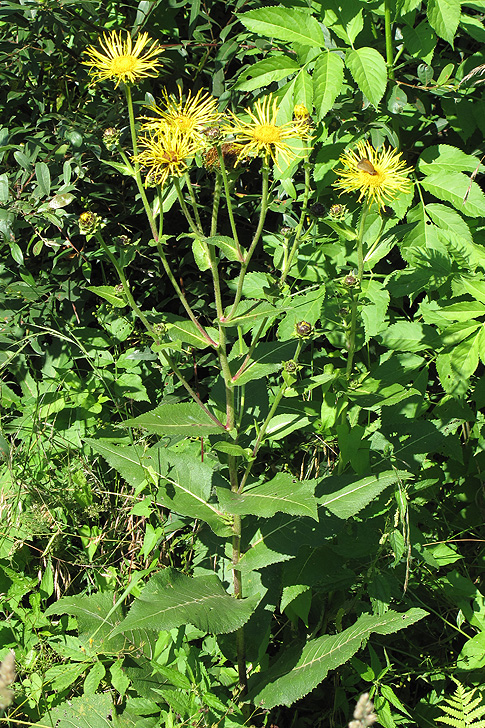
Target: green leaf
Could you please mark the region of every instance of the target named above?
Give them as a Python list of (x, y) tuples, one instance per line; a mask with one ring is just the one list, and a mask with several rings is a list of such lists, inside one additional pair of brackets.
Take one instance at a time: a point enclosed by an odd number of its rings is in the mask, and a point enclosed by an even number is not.
[(459, 242), (473, 243), (472, 235), (469, 227), (462, 217), (454, 210), (444, 205), (437, 203), (426, 204), (426, 212), (436, 225), (447, 232), (452, 234), (452, 238)]
[(264, 342), (257, 345), (252, 354), (252, 356), (247, 363), (244, 351), (236, 360), (233, 357), (238, 348), (238, 344), (235, 345), (230, 357), (230, 365), (232, 376), (231, 380), (235, 385), (240, 386), (255, 379), (259, 379), (272, 373), (279, 371), (282, 367), (285, 361), (292, 359), (297, 345), (295, 340), (280, 342)]
[(427, 15), (429, 22), (439, 37), (443, 38), (453, 46), (454, 37), (460, 20), (461, 12), (461, 0), (428, 0), (427, 7)]
[(462, 277), (460, 281), (468, 293), (476, 300), (485, 305), (485, 281), (477, 280), (471, 280), (468, 278)]
[(379, 52), (374, 48), (364, 47), (364, 48), (348, 50), (345, 58), (345, 62), (354, 80), (371, 104), (377, 107), (383, 96), (387, 85), (387, 72), (385, 60)]
[(416, 352), (432, 348), (437, 344), (437, 337), (436, 333), (432, 327), (417, 322), (405, 321), (401, 321), (397, 323), (390, 325), (387, 330), (380, 335), (381, 341), (387, 348), (402, 351)]
[(467, 154), (458, 148), (445, 144), (427, 147), (420, 156), (417, 165), (417, 169), (425, 175), (432, 175), (439, 172), (447, 173), (454, 172), (468, 172), (473, 173), (480, 165), (480, 161), (475, 155)]
[(218, 331), (211, 327), (203, 328), (210, 340), (206, 337), (193, 321), (181, 318), (173, 314), (165, 314), (164, 317), (166, 324), (168, 336), (175, 341), (181, 341), (197, 348), (203, 349), (209, 346), (215, 346), (218, 338)]
[(41, 720), (36, 725), (42, 726), (49, 725), (56, 726), (56, 728), (113, 728), (113, 722), (112, 717), (114, 709), (109, 693), (90, 693), (78, 697), (70, 698), (69, 700), (58, 705), (43, 716)]
[(384, 634), (394, 633), (413, 624), (427, 615), (424, 610), (415, 608), (403, 613), (389, 611), (382, 616), (366, 614), (361, 615), (353, 626), (335, 635), (326, 635), (309, 641), (297, 652), (294, 648), (285, 652), (268, 671), (256, 675), (250, 680), (248, 700), (264, 709), (270, 709), (278, 705), (289, 706), (312, 690), (327, 676), (328, 672), (347, 662), (360, 648), (371, 633)]
[(219, 424), (195, 403), (163, 404), (151, 411), (125, 421), (123, 425), (146, 428), (149, 432), (159, 435), (183, 435), (189, 437), (198, 437), (225, 432), (224, 426), (220, 422)]
[[(317, 494), (318, 506), (323, 506), (338, 518), (347, 519), (355, 515), (366, 506), (386, 488), (396, 483), (408, 480), (410, 476), (406, 471), (388, 471), (363, 478), (324, 495)], [(327, 489), (332, 486), (335, 478), (323, 479), (320, 484)]]
[(235, 631), (247, 622), (260, 600), (259, 593), (247, 599), (237, 599), (227, 594), (217, 575), (190, 577), (168, 567), (152, 577), (132, 605), (127, 616), (115, 630), (114, 634), (140, 629), (157, 630), (170, 630), (189, 623), (204, 631), (219, 634)]
[(226, 236), (219, 235), (207, 238), (205, 241), (208, 245), (213, 245), (221, 249), (224, 254), (229, 260), (243, 262), (244, 259), (243, 254), (245, 251), (238, 252), (238, 248), (234, 239)]
[(460, 172), (449, 173), (445, 174), (438, 172), (427, 177), (420, 182), (423, 188), (430, 192), (438, 198), (444, 201), (449, 202), (459, 211), (470, 217), (481, 217), (485, 215), (485, 195), (477, 183), (466, 175)]
[(313, 80), (306, 67), (304, 67), (299, 70), (294, 82), (294, 98), (295, 104), (304, 104), (311, 115), (313, 107)]
[(257, 34), (278, 40), (291, 42), (309, 46), (325, 47), (325, 38), (321, 27), (316, 18), (306, 11), (288, 7), (279, 7), (275, 6), (253, 10), (239, 16), (240, 20), (246, 28)]
[(318, 119), (322, 119), (332, 107), (343, 86), (344, 63), (340, 56), (336, 53), (325, 50), (316, 60), (313, 74), (314, 98), (314, 102)]
[(9, 183), (9, 179), (7, 173), (3, 173), (5, 174), (0, 175), (0, 203), (4, 203), (8, 202), (10, 198)]
[(233, 88), (237, 90), (250, 91), (263, 88), (267, 86), (272, 82), (279, 81), (294, 73), (299, 70), (300, 66), (298, 62), (286, 54), (275, 54), (253, 64), (239, 76), (238, 80)]
[(211, 265), (210, 257), (208, 249), (204, 241), (200, 240), (199, 238), (195, 238), (192, 242), (192, 250), (194, 257), (195, 262), (200, 271), (205, 271), (210, 269)]
[[(239, 304), (235, 314), (230, 320), (222, 320), (220, 324), (227, 327), (242, 326), (246, 324), (253, 324), (260, 319), (277, 315), (280, 310), (268, 302), (264, 301), (260, 302), (250, 301), (241, 301)], [(225, 311), (226, 316), (230, 313), (231, 307)]]
[(75, 198), (74, 194), (66, 193), (61, 193), (54, 196), (48, 203), (50, 208), (54, 209), (58, 209), (63, 208), (69, 205)]
[(38, 186), (41, 193), (41, 196), (46, 197), (50, 194), (51, 184), (51, 180), (50, 173), (48, 165), (44, 162), (39, 162), (35, 164), (35, 173)]
[(317, 505), (314, 495), (316, 480), (306, 480), (301, 481), (287, 473), (279, 473), (273, 480), (247, 489), (242, 493), (234, 493), (227, 489), (217, 488), (217, 493), (220, 505), (226, 512), (238, 515), (252, 514), (268, 518), (280, 512), (296, 515), (308, 516), (318, 522)]
[(94, 293), (107, 301), (113, 306), (119, 308), (126, 307), (127, 303), (123, 296), (122, 292), (119, 291), (117, 287), (111, 286), (87, 286), (86, 289)]

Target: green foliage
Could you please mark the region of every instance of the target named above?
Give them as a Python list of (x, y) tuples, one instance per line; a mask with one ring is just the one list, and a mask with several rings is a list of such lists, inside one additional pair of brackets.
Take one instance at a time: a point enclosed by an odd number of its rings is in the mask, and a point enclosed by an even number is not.
[(467, 690), (459, 681), (455, 680), (457, 687), (455, 692), (452, 697), (446, 698), (440, 706), (445, 715), (437, 717), (437, 721), (456, 728), (466, 728), (470, 726), (477, 728), (482, 728), (485, 724), (485, 720), (481, 720), (485, 714), (485, 707), (482, 703), (482, 695), (475, 697), (476, 689)]

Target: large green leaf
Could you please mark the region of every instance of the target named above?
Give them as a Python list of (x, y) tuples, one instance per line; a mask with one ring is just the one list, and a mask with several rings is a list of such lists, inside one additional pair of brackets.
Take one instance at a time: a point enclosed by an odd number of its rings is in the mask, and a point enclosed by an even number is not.
[(439, 145), (428, 147), (420, 155), (417, 165), (417, 169), (425, 175), (431, 175), (440, 172), (446, 173), (455, 172), (474, 172), (476, 168), (480, 165), (480, 161), (476, 156), (463, 152), (462, 150), (447, 144), (439, 144)]
[(109, 693), (92, 693), (72, 698), (58, 705), (47, 713), (43, 717), (36, 725), (43, 726), (50, 725), (59, 728), (113, 728), (112, 714), (114, 709)]
[(263, 36), (278, 40), (291, 42), (309, 46), (325, 47), (325, 38), (321, 27), (316, 18), (307, 11), (281, 6), (276, 6), (252, 10), (239, 16), (240, 21), (251, 31)]
[(190, 577), (168, 567), (151, 578), (139, 596), (134, 602), (125, 619), (115, 630), (115, 634), (138, 629), (161, 630), (168, 630), (190, 623), (204, 631), (218, 634), (232, 632), (238, 629), (247, 622), (257, 605), (260, 598), (259, 593), (248, 599), (236, 599), (228, 594), (216, 575)]
[(288, 473), (280, 473), (270, 481), (246, 490), (242, 493), (238, 494), (222, 488), (217, 489), (218, 498), (222, 508), (230, 513), (240, 515), (252, 514), (264, 517), (271, 517), (278, 512), (308, 516), (318, 521), (317, 503), (314, 497), (314, 491), (317, 480), (300, 481)]
[(316, 60), (313, 74), (314, 102), (318, 118), (321, 119), (330, 111), (338, 95), (342, 91), (344, 64), (340, 56), (336, 53), (325, 50)]
[(430, 192), (438, 198), (444, 201), (449, 202), (459, 211), (470, 217), (481, 217), (485, 215), (485, 195), (477, 183), (465, 174), (458, 172), (454, 172), (446, 173), (438, 172), (424, 178), (421, 183), (424, 189)]
[(206, 348), (209, 346), (216, 346), (218, 339), (218, 331), (212, 327), (208, 327), (204, 329), (206, 336), (193, 321), (182, 318), (172, 314), (164, 314), (168, 334), (171, 339), (175, 341), (179, 340), (197, 348)]
[(188, 437), (198, 437), (225, 432), (222, 423), (218, 423), (217, 418), (211, 417), (209, 413), (203, 410), (195, 403), (163, 404), (151, 411), (124, 422), (124, 425), (144, 428), (150, 432), (159, 435), (184, 435)]
[(365, 614), (360, 617), (353, 626), (335, 635), (327, 635), (308, 641), (300, 650), (285, 648), (283, 656), (265, 673), (255, 675), (250, 681), (248, 700), (266, 709), (279, 705), (290, 705), (311, 691), (325, 678), (329, 671), (348, 661), (360, 648), (363, 642), (368, 639), (371, 633), (384, 634), (394, 633), (413, 624), (427, 615), (424, 610), (415, 608), (403, 613), (389, 611), (382, 616)]
[(204, 521), (220, 536), (228, 536), (232, 530), (217, 507), (209, 502), (212, 488), (213, 470), (208, 464), (189, 454), (173, 452), (160, 447), (154, 447), (147, 450), (136, 446), (119, 446), (106, 442), (87, 438), (86, 442), (106, 459), (108, 463), (120, 473), (131, 486), (137, 489), (147, 482), (160, 485), (157, 496), (160, 503), (179, 514)]
[(250, 65), (239, 77), (234, 89), (246, 91), (250, 91), (263, 88), (273, 82), (283, 79), (299, 70), (300, 66), (296, 60), (287, 55), (281, 54), (274, 54), (260, 61)]
[(460, 20), (461, 12), (461, 0), (428, 0), (427, 7), (427, 16), (430, 24), (437, 34), (439, 36), (453, 45), (453, 40)]
[[(244, 354), (235, 359), (231, 352), (230, 361), (230, 365), (233, 383), (239, 386), (256, 379), (259, 379), (272, 373), (279, 371), (282, 367), (284, 362), (291, 359), (294, 355), (297, 344), (295, 340), (280, 342), (264, 342), (258, 345), (253, 352), (251, 357), (246, 363), (246, 358)], [(232, 352), (236, 353), (238, 346), (236, 344)]]
[(335, 481), (344, 480), (344, 478), (327, 478), (319, 483), (328, 491), (324, 494), (317, 493), (318, 506), (325, 506), (331, 513), (340, 518), (347, 519), (355, 515), (366, 506), (386, 488), (391, 485), (408, 479), (409, 474), (404, 471), (388, 471), (369, 476), (335, 489)]
[(345, 62), (354, 80), (371, 104), (377, 107), (383, 96), (387, 85), (387, 72), (385, 60), (382, 56), (376, 49), (367, 47), (348, 50), (345, 58)]

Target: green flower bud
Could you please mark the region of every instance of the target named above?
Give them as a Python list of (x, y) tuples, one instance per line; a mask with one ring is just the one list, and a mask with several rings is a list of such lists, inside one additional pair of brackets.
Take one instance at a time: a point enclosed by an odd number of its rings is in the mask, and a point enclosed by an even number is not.
[(313, 335), (314, 330), (313, 326), (309, 323), (305, 321), (301, 321), (295, 324), (295, 332), (297, 336), (303, 338), (307, 338)]

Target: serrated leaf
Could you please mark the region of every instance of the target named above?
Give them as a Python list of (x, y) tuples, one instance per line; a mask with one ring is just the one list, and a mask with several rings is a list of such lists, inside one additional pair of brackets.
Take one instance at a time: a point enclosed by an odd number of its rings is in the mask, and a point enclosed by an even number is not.
[(426, 204), (426, 212), (436, 225), (438, 225), (441, 229), (453, 234), (460, 241), (465, 241), (472, 244), (473, 240), (470, 229), (459, 213), (447, 206), (436, 203)]
[[(324, 507), (338, 518), (347, 519), (355, 515), (366, 506), (384, 490), (391, 485), (406, 480), (411, 476), (405, 471), (388, 471), (363, 478), (322, 496), (317, 491), (317, 500), (320, 507)], [(334, 486), (333, 484), (337, 478), (332, 478), (321, 481), (321, 485), (327, 489)]]
[(344, 64), (342, 59), (335, 53), (326, 50), (316, 59), (313, 75), (313, 84), (314, 102), (318, 118), (322, 119), (332, 107), (337, 97), (342, 89), (343, 82)]
[(112, 717), (114, 709), (109, 693), (94, 693), (89, 694), (85, 694), (80, 697), (71, 698), (57, 706), (44, 715), (37, 725), (43, 726), (48, 725), (56, 726), (56, 728), (113, 728), (113, 722)]
[(167, 332), (170, 338), (175, 341), (181, 341), (197, 348), (203, 349), (209, 346), (217, 346), (218, 331), (212, 327), (208, 327), (204, 328), (207, 338), (204, 334), (196, 325), (193, 321), (181, 318), (172, 314), (166, 314), (164, 317), (166, 322)]
[(427, 4), (427, 16), (430, 24), (439, 37), (443, 38), (453, 46), (454, 37), (460, 20), (461, 12), (461, 0), (429, 0)]
[(253, 64), (241, 74), (233, 89), (239, 90), (250, 91), (263, 88), (274, 82), (279, 81), (295, 73), (300, 67), (296, 60), (286, 55), (281, 55), (275, 54)]
[(302, 67), (299, 71), (295, 78), (294, 85), (294, 100), (295, 104), (304, 104), (311, 115), (313, 106), (313, 80), (306, 67)]
[(420, 156), (417, 165), (417, 169), (428, 176), (439, 172), (447, 173), (452, 172), (468, 172), (473, 173), (480, 165), (480, 161), (476, 156), (464, 153), (461, 149), (445, 144), (427, 147)]
[(250, 514), (268, 518), (279, 512), (310, 517), (318, 522), (317, 503), (314, 497), (314, 491), (317, 481), (313, 480), (300, 481), (287, 473), (279, 473), (274, 479), (246, 490), (242, 493), (235, 493), (223, 488), (217, 488), (217, 493), (220, 505), (226, 512), (238, 515)]
[(440, 199), (449, 202), (460, 212), (471, 217), (478, 217), (485, 216), (485, 195), (477, 183), (461, 172), (446, 173), (436, 173), (424, 178), (421, 182), (422, 187)]
[(222, 424), (216, 422), (217, 418), (213, 418), (195, 403), (163, 404), (151, 411), (124, 422), (123, 425), (146, 428), (149, 432), (159, 435), (184, 435), (188, 437), (197, 437), (226, 432)]
[(228, 594), (216, 575), (190, 577), (168, 567), (151, 578), (131, 607), (127, 616), (115, 630), (114, 634), (140, 629), (159, 630), (169, 630), (189, 623), (206, 632), (218, 634), (233, 632), (246, 623), (260, 600), (259, 593), (247, 599), (236, 599)]
[(120, 308), (126, 307), (127, 303), (116, 287), (112, 286), (87, 286), (86, 289), (94, 293), (102, 298), (115, 307)]
[(379, 52), (373, 48), (365, 47), (347, 51), (345, 59), (345, 63), (355, 81), (370, 103), (377, 107), (383, 96), (386, 89), (387, 81), (387, 72), (385, 60)]
[(233, 238), (226, 236), (219, 235), (207, 238), (205, 241), (208, 245), (213, 245), (221, 249), (224, 254), (229, 260), (243, 262), (244, 259), (238, 250), (236, 243)]
[(68, 614), (77, 617), (79, 636), (79, 646), (83, 645), (86, 651), (95, 653), (108, 650), (118, 651), (124, 647), (124, 640), (112, 640), (112, 631), (121, 620), (122, 616), (121, 604), (108, 618), (107, 616), (113, 606), (113, 597), (107, 592), (97, 592), (91, 595), (78, 595), (71, 597), (62, 597), (45, 611), (45, 616)]
[(309, 46), (325, 47), (325, 38), (322, 30), (316, 18), (306, 11), (288, 7), (279, 7), (275, 6), (248, 11), (238, 17), (246, 28), (260, 35), (279, 40), (291, 42)]
[(289, 706), (312, 690), (325, 678), (329, 671), (348, 661), (360, 648), (362, 644), (372, 633), (383, 634), (391, 634), (411, 625), (426, 616), (427, 612), (421, 609), (412, 609), (402, 614), (390, 610), (382, 616), (366, 614), (360, 616), (353, 626), (335, 635), (326, 635), (307, 642), (298, 653), (295, 649), (285, 650), (283, 655), (267, 672), (257, 674), (250, 680), (248, 700), (268, 710), (278, 705)]

